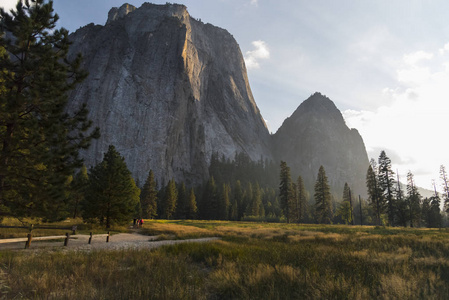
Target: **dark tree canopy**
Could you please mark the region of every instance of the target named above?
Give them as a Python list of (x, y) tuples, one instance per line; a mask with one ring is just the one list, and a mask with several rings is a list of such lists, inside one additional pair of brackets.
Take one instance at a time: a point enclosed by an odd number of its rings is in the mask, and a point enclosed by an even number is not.
[(197, 205), (195, 193), (193, 187), (190, 191), (189, 195), (187, 208), (186, 212), (187, 212), (186, 218), (189, 219), (195, 219), (197, 215)]
[(380, 191), (382, 196), (385, 201), (387, 206), (388, 220), (389, 225), (396, 225), (396, 219), (395, 221), (396, 211), (396, 200), (394, 196), (394, 189), (395, 181), (394, 177), (395, 173), (392, 171), (391, 162), (390, 158), (386, 155), (385, 151), (381, 151), (378, 161), (379, 164), (378, 169), (378, 178)]
[(379, 180), (377, 172), (377, 166), (374, 160), (372, 160), (370, 165), (367, 171), (366, 181), (369, 199), (371, 205), (374, 212), (375, 225), (382, 225), (382, 216), (386, 209), (386, 204), (385, 199), (383, 195), (382, 190), (379, 184)]
[(290, 169), (285, 161), (281, 161), (280, 168), (280, 181), (279, 194), (281, 207), (283, 211), (288, 223), (292, 221), (294, 212), (295, 205), (294, 192), (290, 173)]
[(142, 209), (143, 217), (152, 219), (157, 216), (157, 193), (156, 184), (153, 171), (151, 169), (147, 178), (141, 193), (141, 205)]
[(173, 179), (171, 180), (170, 180), (166, 187), (165, 192), (164, 203), (163, 207), (164, 211), (164, 217), (167, 219), (171, 219), (174, 215), (176, 209), (178, 198), (178, 193), (174, 179)]
[(318, 223), (322, 223), (329, 224), (332, 222), (333, 215), (331, 194), (327, 176), (326, 176), (324, 167), (320, 166), (318, 173), (317, 178), (315, 185), (315, 191), (314, 195), (316, 208), (316, 219)]
[(68, 211), (64, 200), (67, 180), (82, 163), (77, 152), (89, 146), (91, 139), (98, 136), (98, 130), (88, 133), (92, 123), (87, 118), (86, 106), (81, 106), (78, 111), (66, 113), (67, 93), (86, 77), (86, 73), (79, 68), (81, 60), (79, 55), (73, 62), (66, 59), (70, 44), (67, 29), (55, 29), (58, 17), (53, 11), (53, 3), (42, 0), (19, 2), (12, 14), (0, 10), (0, 89), (1, 93), (0, 102), (0, 206), (2, 213), (19, 217), (43, 217), (51, 220), (66, 217)]
[(127, 167), (123, 157), (116, 151), (114, 146), (110, 145), (107, 153), (106, 153), (102, 162), (90, 170), (89, 179), (89, 184), (83, 206), (83, 218), (87, 220), (96, 220), (108, 228), (113, 224), (123, 224), (130, 220), (134, 217), (135, 209), (139, 201), (140, 190), (136, 185)]
[(306, 192), (304, 182), (301, 176), (298, 176), (297, 183), (297, 203), (298, 209), (297, 207), (298, 215), (298, 222), (303, 222), (306, 220), (308, 213), (308, 206)]
[(415, 183), (414, 179), (414, 175), (409, 171), (407, 175), (407, 199), (408, 209), (409, 215), (410, 227), (419, 227), (421, 220), (421, 202), (422, 198)]

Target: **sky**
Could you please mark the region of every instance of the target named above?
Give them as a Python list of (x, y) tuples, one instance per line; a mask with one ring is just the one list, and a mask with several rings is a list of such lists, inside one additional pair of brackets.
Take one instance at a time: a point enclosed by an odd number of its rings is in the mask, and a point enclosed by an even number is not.
[[(443, 0), (387, 0), (365, 1), (343, 0), (338, 1), (326, 0), (179, 0), (175, 2), (186, 5), (191, 16), (229, 31), (239, 44), (245, 59), (252, 91), (257, 104), (271, 132), (275, 132), (303, 101), (316, 91), (330, 98), (342, 112), (348, 126), (357, 129), (363, 137), (369, 158), (378, 159), (381, 150), (385, 150), (404, 183), (408, 171), (413, 172), (417, 184), (425, 188), (432, 189), (432, 179), (436, 180), (439, 189), (439, 166), (444, 165), (449, 168), (448, 146), (449, 114), (449, 1)], [(105, 24), (110, 7), (120, 7), (125, 0), (79, 0), (75, 1), (55, 0), (54, 7), (60, 18), (59, 25), (72, 32), (88, 23)], [(0, 6), (11, 8), (17, 0), (2, 0)], [(139, 7), (144, 1), (127, 0), (129, 4)], [(151, 1), (157, 4), (165, 4), (167, 1)]]

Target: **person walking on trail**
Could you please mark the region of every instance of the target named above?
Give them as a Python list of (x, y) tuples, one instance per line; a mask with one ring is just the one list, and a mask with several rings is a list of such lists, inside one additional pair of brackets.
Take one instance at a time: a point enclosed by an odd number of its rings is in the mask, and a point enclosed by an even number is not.
[(144, 222), (143, 219), (140, 219), (139, 222), (139, 227), (141, 228), (142, 227)]

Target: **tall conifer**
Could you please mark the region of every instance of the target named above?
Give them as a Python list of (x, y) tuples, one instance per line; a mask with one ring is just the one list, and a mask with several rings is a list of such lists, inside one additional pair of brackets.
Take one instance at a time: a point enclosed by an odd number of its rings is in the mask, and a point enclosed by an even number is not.
[(391, 226), (395, 225), (395, 219), (396, 211), (395, 213), (396, 206), (394, 194), (394, 186), (395, 182), (394, 177), (394, 172), (392, 171), (390, 158), (386, 155), (385, 151), (381, 151), (378, 161), (379, 164), (378, 169), (378, 173), (379, 187), (381, 191), (383, 198), (386, 201), (388, 217), (389, 225)]
[(314, 196), (316, 205), (316, 218), (318, 223), (322, 223), (329, 224), (332, 222), (333, 215), (331, 194), (327, 176), (326, 176), (324, 167), (320, 166), (318, 173), (317, 179), (315, 185), (315, 192)]
[(193, 188), (190, 190), (189, 197), (187, 210), (187, 214), (186, 218), (189, 219), (195, 219), (197, 216), (197, 205), (195, 193)]
[(89, 179), (89, 184), (83, 206), (83, 219), (97, 220), (108, 228), (113, 224), (124, 224), (132, 218), (135, 211), (136, 206), (139, 202), (140, 189), (136, 185), (127, 167), (123, 157), (116, 151), (114, 146), (110, 145), (106, 154), (102, 162), (90, 170)]
[(377, 166), (375, 161), (371, 159), (370, 165), (367, 172), (366, 181), (368, 193), (370, 204), (374, 212), (375, 222), (376, 225), (382, 225), (382, 215), (386, 211), (385, 199), (383, 195), (382, 190), (379, 184), (379, 179), (377, 173)]
[(347, 224), (351, 224), (353, 225), (354, 220), (352, 202), (352, 198), (351, 191), (348, 184), (346, 183), (345, 183), (343, 191), (343, 200), (340, 204), (337, 210), (337, 215), (341, 216), (342, 220)]
[(84, 200), (89, 181), (88, 178), (87, 168), (83, 165), (82, 167), (76, 175), (71, 183), (71, 192), (69, 198), (69, 208), (73, 218), (76, 218), (81, 215), (80, 210), (81, 204)]
[(175, 181), (173, 179), (168, 182), (168, 183), (165, 190), (164, 207), (164, 217), (167, 219), (171, 219), (174, 215), (175, 212), (178, 199), (178, 194)]
[(415, 183), (414, 179), (414, 175), (409, 171), (407, 174), (407, 199), (408, 209), (409, 215), (410, 227), (417, 227), (420, 225), (421, 217), (421, 204), (422, 198)]
[(186, 213), (188, 202), (188, 196), (185, 184), (183, 182), (179, 185), (178, 190), (178, 198), (175, 213), (175, 218), (178, 219), (185, 219), (186, 217)]
[(75, 169), (81, 167), (82, 162), (77, 151), (88, 147), (91, 139), (99, 135), (98, 130), (88, 134), (91, 123), (87, 118), (87, 111), (84, 105), (71, 114), (66, 113), (67, 93), (87, 76), (80, 68), (81, 56), (70, 62), (67, 58), (70, 43), (67, 29), (55, 29), (58, 16), (53, 11), (53, 3), (42, 0), (18, 2), (15, 10), (10, 14), (0, 9), (0, 44), (3, 49), (0, 60), (0, 119), (0, 212), (19, 217), (41, 217), (52, 220), (63, 218), (67, 210), (65, 199), (67, 178), (73, 174)]
[(156, 186), (156, 184), (153, 171), (151, 169), (143, 187), (141, 194), (141, 204), (143, 213), (145, 218), (154, 219), (157, 215), (157, 203), (158, 201), (157, 196), (158, 192)]
[(235, 184), (234, 189), (233, 196), (234, 200), (233, 204), (234, 208), (233, 208), (236, 212), (233, 213), (237, 215), (235, 220), (239, 220), (244, 216), (243, 199), (244, 193), (242, 188), (241, 183), (238, 179)]
[(443, 190), (443, 197), (444, 209), (448, 214), (449, 212), (449, 179), (444, 165), (441, 165), (440, 168), (440, 175), (441, 183)]
[(292, 214), (294, 211), (294, 196), (292, 182), (290, 173), (290, 169), (285, 161), (281, 161), (280, 168), (280, 185), (279, 190), (280, 202), (284, 215), (287, 219), (287, 224), (292, 220)]

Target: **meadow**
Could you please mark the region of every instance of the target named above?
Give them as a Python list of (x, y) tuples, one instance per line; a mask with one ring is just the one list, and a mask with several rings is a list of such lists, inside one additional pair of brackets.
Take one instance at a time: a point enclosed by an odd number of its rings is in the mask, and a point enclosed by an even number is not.
[(280, 224), (210, 221), (153, 221), (147, 220), (140, 232), (150, 235), (159, 235), (161, 239), (184, 239), (215, 236), (220, 237), (218, 241), (201, 244), (190, 243), (167, 246), (153, 250), (89, 251), (40, 250), (0, 251), (0, 292), (4, 299), (190, 299), (447, 299), (449, 294), (449, 231), (436, 229), (389, 228), (366, 226)]

